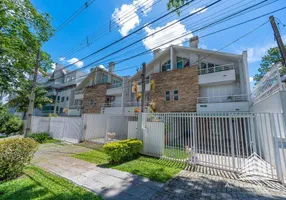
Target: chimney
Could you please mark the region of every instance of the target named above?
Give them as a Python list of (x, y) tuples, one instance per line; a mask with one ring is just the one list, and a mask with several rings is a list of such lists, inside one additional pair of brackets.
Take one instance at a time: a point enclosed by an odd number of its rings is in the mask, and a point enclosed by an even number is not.
[(199, 39), (198, 36), (193, 36), (195, 37), (190, 38), (189, 43), (189, 47), (194, 48), (198, 48)]
[(110, 62), (108, 68), (109, 72), (113, 73), (114, 72), (115, 64), (114, 62)]
[(153, 54), (154, 58), (157, 58), (159, 54), (160, 54), (162, 50), (160, 48), (155, 50), (154, 49)]

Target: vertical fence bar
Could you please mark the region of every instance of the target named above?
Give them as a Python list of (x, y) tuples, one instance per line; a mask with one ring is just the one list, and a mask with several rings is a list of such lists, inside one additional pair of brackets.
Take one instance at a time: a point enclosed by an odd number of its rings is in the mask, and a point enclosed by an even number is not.
[(233, 129), (232, 122), (232, 118), (233, 117), (229, 116), (229, 121), (230, 135), (231, 149), (232, 165), (233, 170), (235, 170), (235, 164), (234, 149), (234, 140)]

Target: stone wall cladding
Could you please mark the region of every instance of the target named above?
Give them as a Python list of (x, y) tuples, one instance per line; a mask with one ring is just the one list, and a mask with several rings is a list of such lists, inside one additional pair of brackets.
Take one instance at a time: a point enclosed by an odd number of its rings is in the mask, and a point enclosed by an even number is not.
[[(196, 112), (197, 97), (199, 97), (200, 93), (198, 81), (198, 77), (197, 66), (192, 66), (190, 67), (186, 67), (182, 69), (175, 69), (167, 72), (163, 72), (155, 73), (151, 75), (150, 79), (155, 81), (155, 91), (150, 91), (150, 100), (154, 100), (156, 104), (156, 112)], [(165, 101), (165, 92), (170, 90), (170, 101)], [(174, 98), (174, 90), (178, 90), (179, 96), (179, 100), (175, 101)]]
[[(102, 84), (91, 86), (86, 87), (84, 92), (83, 105), (83, 112), (86, 113), (101, 113), (101, 108), (102, 104), (106, 102), (106, 92), (108, 84), (104, 83), (106, 84)], [(90, 100), (96, 101), (96, 105), (89, 105)]]

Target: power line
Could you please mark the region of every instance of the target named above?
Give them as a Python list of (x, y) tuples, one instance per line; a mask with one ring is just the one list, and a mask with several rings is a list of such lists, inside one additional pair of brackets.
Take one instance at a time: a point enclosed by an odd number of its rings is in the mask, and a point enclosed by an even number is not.
[[(144, 28), (172, 13), (175, 12), (182, 7), (187, 5), (192, 1), (194, 1), (195, 0), (191, 0), (190, 2), (186, 3), (178, 8), (175, 9), (160, 17), (156, 19), (136, 30), (126, 36), (123, 37), (116, 41), (115, 41), (108, 45), (82, 58), (75, 62), (70, 64), (63, 68), (64, 69), (69, 67), (83, 60), (104, 50), (125, 39), (138, 32)], [(209, 7), (223, 0), (218, 0), (213, 3), (209, 5), (208, 5), (201, 9), (183, 18), (172, 24), (149, 35), (139, 40), (138, 40), (130, 45), (131, 46), (136, 43), (153, 35), (164, 30), (169, 27), (187, 18), (196, 14), (204, 9)]]
[[(284, 7), (277, 10), (267, 13), (251, 19), (234, 25), (217, 31), (201, 36), (201, 38), (203, 37), (207, 37), (214, 34), (230, 29), (250, 22), (258, 19), (263, 17), (274, 13), (282, 10), (286, 9), (286, 7)], [(125, 59), (115, 62), (117, 64), (131, 59), (139, 56), (142, 55), (152, 52), (153, 50), (158, 48), (160, 46), (158, 46), (154, 48), (140, 53), (138, 54)], [(130, 67), (126, 68), (125, 68), (118, 70), (113, 71), (123, 71), (129, 69), (130, 69)], [(81, 69), (81, 70), (86, 68), (93, 64), (90, 64), (86, 66), (82, 68)], [(217, 52), (223, 49), (224, 48), (220, 48), (220, 49), (215, 52)], [(241, 38), (238, 39), (234, 41), (237, 41), (241, 39)], [(177, 38), (176, 38), (172, 40), (177, 40)], [(169, 43), (169, 41), (165, 43), (165, 44)], [(136, 66), (132, 67), (131, 68), (133, 68), (137, 67)], [(84, 77), (88, 75), (85, 75), (81, 77)], [(250, 34), (249, 32), (247, 35)], [(265, 24), (264, 22), (263, 26)], [(254, 31), (253, 29), (252, 33)], [(227, 46), (223, 47), (226, 48), (226, 47)], [(74, 70), (77, 71), (79, 70)], [(259, 27), (261, 27), (260, 25)], [(164, 45), (163, 43), (162, 45)], [(61, 77), (63, 77), (62, 75)], [(58, 78), (60, 78), (59, 76)]]
[(78, 9), (68, 18), (60, 25), (57, 27), (54, 34), (61, 30), (65, 27), (78, 16), (86, 9), (94, 2), (96, 1), (94, 0), (90, 0), (86, 2)]

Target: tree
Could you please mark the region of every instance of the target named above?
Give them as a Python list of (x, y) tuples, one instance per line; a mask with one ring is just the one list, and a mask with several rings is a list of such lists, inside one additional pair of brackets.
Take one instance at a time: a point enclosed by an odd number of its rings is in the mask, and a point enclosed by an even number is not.
[(20, 131), (23, 126), (22, 127), (22, 122), (20, 118), (18, 116), (14, 116), (10, 114), (9, 114), (7, 106), (3, 105), (0, 104), (0, 133), (8, 135), (12, 133), (15, 133)]
[[(46, 13), (39, 13), (33, 6), (30, 0), (1, 0), (0, 3), (0, 92), (9, 93), (14, 89), (20, 86), (22, 81), (26, 79), (26, 76), (32, 74), (36, 59), (37, 51), (41, 46), (43, 42), (47, 41), (53, 35), (53, 30), (50, 24), (51, 20), (50, 16)], [(40, 71), (45, 72), (51, 68), (51, 60), (49, 55), (41, 50), (41, 64)]]
[[(170, 10), (174, 8), (174, 9), (178, 8), (186, 3), (188, 0), (169, 0), (167, 4), (168, 11), (169, 10)], [(178, 10), (176, 11), (178, 15), (180, 14), (180, 10)]]
[[(259, 73), (254, 76), (254, 80), (257, 82), (259, 82), (263, 77), (271, 68), (272, 65), (283, 61), (283, 59), (281, 55), (278, 47), (273, 47), (275, 48), (271, 48), (268, 50), (266, 55), (262, 57), (262, 61), (261, 62), (260, 67), (258, 70)], [(281, 75), (284, 75), (286, 72), (285, 67), (283, 67), (280, 71)]]
[[(15, 97), (7, 103), (11, 107), (16, 107), (16, 110), (20, 112), (23, 112), (23, 119), (24, 119), (28, 110), (30, 93), (32, 86), (31, 82), (29, 81), (24, 84), (19, 88), (16, 90), (15, 91)], [(46, 98), (47, 91), (42, 87), (37, 86), (35, 92), (35, 97), (34, 108), (40, 109), (44, 106), (48, 104), (53, 102), (53, 100), (47, 97)]]

